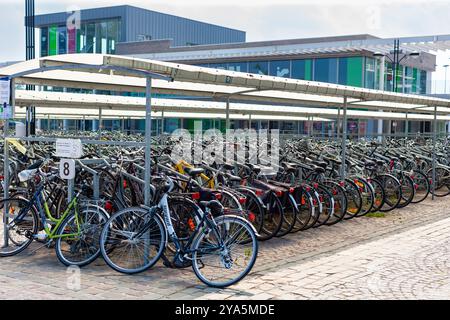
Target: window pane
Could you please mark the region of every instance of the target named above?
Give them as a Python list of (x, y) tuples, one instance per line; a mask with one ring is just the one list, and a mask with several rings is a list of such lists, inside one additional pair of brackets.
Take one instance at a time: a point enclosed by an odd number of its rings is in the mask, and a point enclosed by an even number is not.
[(254, 61), (250, 62), (249, 63), (249, 73), (259, 74), (264, 75), (268, 75), (268, 61), (260, 61), (252, 62)]
[(118, 20), (112, 20), (107, 23), (107, 53), (112, 54), (116, 53), (115, 52), (116, 43), (119, 42), (119, 25)]
[(307, 59), (305, 60), (292, 60), (292, 64), (291, 77), (295, 79), (311, 80), (312, 79), (311, 74), (311, 69), (312, 63), (311, 65), (311, 60)]
[(281, 77), (290, 78), (290, 61), (271, 61), (270, 64), (270, 75), (278, 77)]
[(365, 88), (374, 89), (375, 87), (375, 59), (366, 57), (365, 60), (366, 60), (365, 71)]
[(94, 53), (95, 45), (96, 41), (95, 28), (95, 24), (91, 23), (89, 24), (87, 24), (86, 37), (86, 41), (85, 52), (88, 53)]
[(49, 56), (48, 55), (48, 47), (49, 43), (48, 36), (48, 28), (46, 27), (42, 28), (41, 29), (41, 39), (40, 43), (41, 57)]
[(314, 64), (314, 79), (315, 81), (332, 83), (337, 83), (337, 59), (335, 58), (326, 58), (324, 59), (315, 59)]
[(338, 80), (338, 84), (347, 85), (347, 66), (348, 62), (347, 58), (339, 58), (339, 67)]
[(226, 63), (211, 63), (213, 64), (209, 64), (209, 66), (210, 68), (221, 69), (225, 70), (226, 68)]
[(96, 23), (96, 40), (95, 53), (97, 53), (106, 54), (107, 52), (107, 34), (106, 36), (107, 28), (107, 24), (106, 22)]
[(67, 31), (65, 26), (63, 27), (59, 27), (58, 30), (58, 53), (61, 54), (66, 54), (67, 52)]
[(242, 72), (248, 72), (247, 67), (248, 66), (247, 62), (239, 62), (235, 63), (228, 63), (227, 68), (227, 69), (231, 71)]
[(57, 53), (58, 36), (57, 38), (58, 31), (58, 28), (55, 26), (49, 28), (49, 54), (50, 56), (58, 54)]

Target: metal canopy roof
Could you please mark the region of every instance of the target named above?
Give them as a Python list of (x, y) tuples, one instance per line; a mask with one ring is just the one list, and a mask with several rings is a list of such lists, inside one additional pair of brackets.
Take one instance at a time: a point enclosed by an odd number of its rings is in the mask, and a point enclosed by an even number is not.
[[(19, 108), (31, 105), (36, 106), (38, 114), (61, 116), (67, 115), (73, 117), (78, 115), (81, 120), (83, 117), (98, 118), (100, 107), (102, 111), (102, 118), (145, 118), (145, 98), (87, 94), (51, 92), (43, 92), (19, 90), (16, 93), (16, 114), (25, 114), (25, 108)], [(300, 121), (309, 120), (305, 116), (332, 118), (338, 117), (338, 110), (326, 108), (310, 108), (290, 106), (251, 104), (243, 103), (230, 103), (230, 119), (249, 119), (250, 114), (253, 120), (265, 120), (263, 119)], [(152, 102), (153, 116), (162, 117), (161, 111), (165, 112), (164, 116), (168, 118), (172, 117), (179, 118), (225, 118), (226, 104), (225, 102), (153, 98)], [(348, 117), (368, 119), (396, 119), (405, 120), (406, 113), (355, 110), (347, 110)], [(408, 120), (432, 120), (434, 116), (425, 114), (409, 113)], [(437, 120), (450, 120), (450, 116), (438, 116)]]
[[(214, 46), (208, 45), (204, 46), (188, 47), (185, 49), (177, 47), (168, 49), (167, 52), (157, 52), (151, 53), (133, 54), (133, 56), (141, 58), (170, 61), (195, 60), (208, 59), (222, 59), (236, 57), (264, 57), (288, 55), (314, 54), (329, 53), (356, 52), (364, 51), (375, 52), (380, 52), (386, 55), (389, 54), (392, 49), (395, 38), (388, 38), (384, 39), (376, 38), (368, 39), (350, 39), (334, 41), (307, 42), (299, 43), (284, 44), (280, 41), (270, 41), (262, 43), (228, 44), (220, 46)], [(401, 47), (409, 52), (433, 52), (443, 50), (450, 50), (450, 35), (434, 35), (431, 36), (403, 37), (399, 38)], [(291, 42), (295, 42), (294, 38)]]
[[(344, 96), (348, 98), (349, 108), (353, 103), (356, 107), (376, 110), (407, 111), (425, 113), (434, 113), (434, 106), (438, 106), (438, 113), (450, 115), (450, 100), (432, 97), (396, 93), (318, 82), (283, 78), (198, 67), (194, 66), (119, 56), (88, 54), (71, 54), (37, 59), (9, 66), (0, 70), (0, 77), (16, 77), (16, 83), (92, 89), (106, 89), (116, 91), (145, 91), (145, 78), (148, 74), (162, 78), (152, 80), (152, 92), (160, 93), (207, 97), (219, 100), (230, 97), (234, 100), (253, 101), (261, 101), (265, 103), (325, 106), (335, 108), (343, 105)], [(164, 77), (171, 78), (172, 82), (165, 81)]]

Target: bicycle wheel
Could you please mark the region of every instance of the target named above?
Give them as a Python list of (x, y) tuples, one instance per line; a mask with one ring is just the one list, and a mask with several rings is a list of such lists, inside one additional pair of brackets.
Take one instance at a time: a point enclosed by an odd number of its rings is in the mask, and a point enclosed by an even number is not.
[(165, 247), (166, 239), (166, 232), (164, 224), (159, 216), (139, 207), (123, 209), (111, 217), (106, 223), (102, 231), (100, 239), (100, 246), (103, 257), (106, 263), (115, 270), (122, 273), (131, 274), (142, 272), (152, 267), (158, 261), (162, 254)]
[(290, 193), (286, 192), (285, 192), (281, 200), (280, 200), (283, 206), (284, 217), (284, 221), (280, 230), (278, 234), (277, 233), (277, 237), (281, 237), (286, 235), (291, 232), (296, 222), (298, 211), (296, 203), (294, 199)]
[(265, 206), (264, 221), (263, 226), (261, 232), (261, 236), (266, 240), (267, 240), (275, 236), (280, 231), (283, 220), (283, 209), (282, 205), (280, 201), (274, 192), (268, 191), (264, 196), (262, 200)]
[(347, 199), (344, 188), (337, 183), (332, 181), (328, 181), (324, 183), (329, 189), (333, 197), (334, 201), (334, 211), (329, 220), (325, 224), (329, 226), (333, 225), (343, 220), (347, 210)]
[(354, 181), (357, 185), (358, 186), (360, 191), (361, 191), (362, 202), (362, 206), (361, 210), (357, 215), (356, 213), (356, 217), (360, 217), (365, 215), (370, 212), (373, 208), (375, 200), (375, 196), (374, 191), (372, 187), (367, 181), (367, 180), (360, 177), (356, 177)]
[(319, 194), (319, 199), (322, 204), (322, 210), (316, 223), (313, 227), (314, 228), (320, 227), (321, 226), (326, 223), (334, 212), (334, 200), (331, 193), (327, 191), (325, 187), (321, 185), (319, 185), (317, 189), (317, 191)]
[(415, 194), (413, 199), (410, 203), (419, 203), (425, 200), (428, 196), (430, 192), (430, 185), (429, 180), (426, 175), (426, 174), (421, 171), (417, 170), (414, 170), (412, 175), (411, 176), (414, 182), (415, 190)]
[(415, 191), (414, 183), (412, 178), (404, 173), (402, 173), (399, 179), (401, 186), (402, 195), (399, 203), (396, 208), (403, 208), (410, 204), (414, 197)]
[(370, 177), (369, 181), (374, 191), (374, 196), (375, 194), (374, 201), (374, 205), (372, 209), (372, 212), (378, 212), (384, 204), (385, 196), (385, 192), (381, 182), (376, 179)]
[(5, 199), (0, 201), (0, 257), (4, 257), (13, 256), (23, 251), (32, 243), (34, 235), (38, 234), (39, 223), (38, 216), (35, 208), (26, 200), (18, 198), (12, 198), (10, 199)]
[(257, 196), (250, 192), (245, 193), (246, 200), (244, 206), (244, 211), (246, 218), (254, 227), (258, 234), (258, 240), (264, 240), (264, 238), (259, 235), (262, 229), (264, 221), (264, 210), (263, 206)]
[(381, 184), (385, 192), (385, 197), (383, 206), (378, 210), (381, 212), (388, 212), (396, 208), (399, 203), (401, 199), (401, 184), (399, 180), (393, 176), (388, 174), (382, 174), (378, 176), (377, 175), (377, 179)]
[(82, 209), (76, 216), (74, 212), (64, 219), (56, 233), (57, 239), (55, 245), (56, 254), (61, 263), (67, 266), (75, 265), (74, 266), (82, 267), (94, 262), (100, 254), (100, 235), (104, 225), (108, 219), (107, 215), (99, 208), (89, 207), (91, 208)]
[(296, 221), (292, 230), (292, 232), (297, 232), (302, 230), (306, 230), (307, 227), (310, 220), (312, 219), (314, 208), (313, 200), (311, 194), (302, 187), (298, 187), (294, 193), (294, 198), (297, 204), (298, 210)]
[(310, 194), (312, 198), (312, 206), (313, 204), (312, 211), (312, 216), (305, 228), (302, 230), (306, 230), (313, 227), (317, 222), (323, 210), (322, 203), (320, 200), (320, 197), (317, 191), (313, 189), (311, 189)]
[[(435, 195), (437, 197), (442, 197), (446, 196), (450, 194), (450, 170), (441, 167), (437, 167), (435, 171), (436, 177), (435, 189), (433, 191), (433, 184), (432, 182), (431, 184), (431, 193)], [(433, 172), (430, 168), (427, 172), (427, 176), (431, 182), (433, 177)]]
[(361, 192), (358, 187), (353, 181), (349, 179), (345, 179), (344, 186), (347, 198), (347, 209), (346, 214), (344, 217), (345, 220), (351, 219), (355, 217), (362, 209), (363, 203)]
[(228, 215), (219, 217), (215, 219), (217, 227), (213, 229), (202, 231), (195, 239), (191, 248), (193, 252), (192, 259), (192, 267), (197, 277), (208, 286), (221, 288), (230, 286), (238, 282), (242, 279), (250, 272), (254, 265), (258, 254), (258, 243), (254, 229), (251, 224), (241, 217)]

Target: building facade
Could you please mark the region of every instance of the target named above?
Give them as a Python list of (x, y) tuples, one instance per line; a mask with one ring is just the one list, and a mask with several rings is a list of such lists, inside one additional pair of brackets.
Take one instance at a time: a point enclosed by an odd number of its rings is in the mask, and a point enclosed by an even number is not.
[[(436, 59), (425, 44), (416, 44), (440, 40), (436, 37), (427, 42), (425, 38), (401, 38), (403, 60), (394, 68), (392, 47), (395, 39), (382, 39), (368, 34), (347, 36), (253, 42), (245, 42), (245, 32), (129, 6), (119, 6), (104, 8), (81, 10), (81, 23), (78, 29), (67, 28), (67, 21), (71, 16), (67, 12), (36, 16), (36, 25), (40, 30), (40, 56), (81, 52), (125, 55), (129, 56), (196, 65), (206, 67), (297, 79), (310, 80), (393, 92), (395, 82), (396, 92), (415, 94), (429, 94), (431, 87), (431, 74), (435, 69)], [(324, 134), (335, 130), (335, 123), (307, 121), (299, 123), (292, 121), (253, 121), (236, 120), (231, 122), (233, 128), (276, 128), (286, 133), (304, 133), (311, 132)], [(362, 135), (378, 132), (402, 132), (406, 128), (404, 121), (385, 122), (375, 120), (349, 119), (349, 134)], [(224, 129), (225, 121), (216, 119), (166, 119), (155, 120), (154, 130), (169, 132), (181, 127), (193, 129), (195, 121), (202, 120), (204, 130), (212, 127)], [(431, 127), (429, 122), (411, 122), (407, 125), (411, 133), (429, 131)], [(143, 130), (143, 121), (129, 120), (126, 125), (134, 130)], [(118, 121), (111, 121), (104, 124), (112, 129), (124, 126)], [(48, 90), (66, 90), (70, 92), (81, 91), (68, 88), (44, 88)], [(129, 94), (127, 93), (95, 92), (103, 94)], [(413, 56), (408, 54), (414, 51), (419, 51)], [(97, 128), (94, 122), (91, 129)], [(383, 51), (380, 56), (378, 49)]]
[(117, 42), (136, 42), (150, 40), (170, 39), (175, 46), (187, 46), (241, 42), (245, 42), (245, 32), (202, 22), (130, 6), (125, 5), (112, 7), (82, 10), (76, 13), (58, 13), (37, 15), (35, 24), (40, 32), (40, 57), (60, 54), (83, 53), (115, 54)]

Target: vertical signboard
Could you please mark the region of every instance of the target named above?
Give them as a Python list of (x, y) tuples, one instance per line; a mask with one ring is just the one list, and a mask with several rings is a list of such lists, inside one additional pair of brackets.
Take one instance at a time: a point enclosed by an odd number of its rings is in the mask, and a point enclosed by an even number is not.
[(12, 109), (10, 105), (10, 80), (0, 80), (0, 119), (10, 119), (12, 116)]

